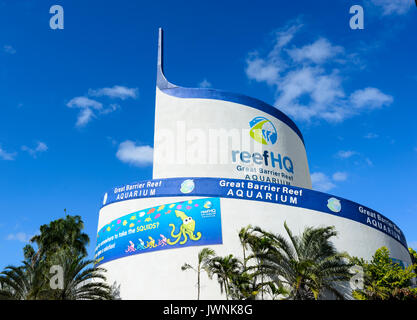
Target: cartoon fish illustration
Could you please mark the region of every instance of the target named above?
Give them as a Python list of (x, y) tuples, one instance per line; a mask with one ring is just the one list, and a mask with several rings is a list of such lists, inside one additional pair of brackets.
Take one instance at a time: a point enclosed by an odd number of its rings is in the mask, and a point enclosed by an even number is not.
[(124, 251), (127, 253), (136, 251), (134, 244), (132, 241), (129, 241), (129, 243), (128, 248)]
[(149, 217), (148, 217), (143, 221), (147, 222), (151, 222), (151, 218)]
[(139, 241), (138, 249), (140, 250), (142, 250), (146, 249), (144, 241), (140, 238), (138, 239)]
[(148, 237), (149, 239), (148, 243), (147, 241), (147, 245), (146, 247), (150, 248), (154, 248), (158, 246), (155, 244), (155, 240), (150, 236)]
[(161, 239), (159, 239), (158, 244), (158, 246), (163, 246), (167, 245), (167, 240), (168, 240), (162, 233), (161, 235), (160, 233)]

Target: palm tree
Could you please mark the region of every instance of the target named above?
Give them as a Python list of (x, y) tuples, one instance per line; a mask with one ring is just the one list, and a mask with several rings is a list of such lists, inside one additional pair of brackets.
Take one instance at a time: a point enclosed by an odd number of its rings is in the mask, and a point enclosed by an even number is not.
[(263, 259), (263, 255), (268, 251), (271, 246), (270, 238), (259, 234), (258, 228), (252, 228), (250, 232), (250, 236), (247, 238), (247, 242), (252, 252), (252, 254), (247, 257), (247, 261), (248, 260), (256, 259), (256, 265), (251, 267), (247, 268), (248, 270), (252, 269), (255, 270), (254, 277), (257, 284), (258, 291), (262, 292), (261, 293), (261, 299), (264, 300), (264, 295), (265, 287), (269, 285), (269, 281), (266, 280), (266, 274), (264, 268)]
[(250, 225), (247, 226), (242, 228), (241, 228), (238, 235), (239, 237), (240, 242), (242, 246), (243, 252), (243, 265), (246, 270), (246, 264), (247, 260), (246, 257), (246, 253), (249, 248), (249, 243), (251, 239), (252, 235), (251, 232), (253, 229), (254, 228)]
[(197, 274), (197, 289), (198, 287), (197, 299), (200, 300), (200, 276), (201, 270), (205, 270), (207, 272), (209, 263), (211, 258), (215, 255), (215, 251), (209, 248), (203, 248), (198, 254), (198, 260), (197, 267), (195, 268), (186, 262), (180, 269), (184, 271), (190, 269), (194, 270)]
[(59, 300), (113, 300), (112, 287), (105, 282), (106, 278), (104, 275), (105, 269), (94, 266), (95, 260), (86, 260), (83, 255), (80, 254), (77, 258), (63, 252), (62, 252), (55, 257), (56, 261), (63, 269), (63, 275), (62, 288), (53, 290), (53, 298)]
[[(65, 219), (62, 218), (52, 221), (47, 225), (42, 225), (40, 228), (40, 234), (33, 237), (30, 241), (37, 244), (38, 250), (32, 257), (33, 260), (39, 259), (44, 255), (48, 256), (51, 252), (52, 254), (60, 249), (71, 249), (75, 255), (81, 254), (86, 256), (87, 254), (86, 246), (88, 245), (90, 240), (88, 235), (82, 232), (84, 224), (79, 215), (74, 216), (66, 215)], [(25, 250), (30, 250), (27, 245)]]
[(242, 262), (231, 254), (224, 257), (215, 257), (211, 259), (208, 268), (208, 273), (211, 280), (214, 275), (218, 276), (216, 277), (220, 286), (221, 293), (225, 292), (227, 301), (232, 292), (233, 279), (237, 276), (235, 275), (242, 273)]
[(8, 266), (0, 275), (0, 299), (23, 300), (46, 300), (50, 299), (57, 300), (108, 300), (113, 299), (112, 288), (105, 283), (104, 269), (95, 267), (88, 267), (95, 262), (91, 260), (83, 260), (83, 255), (75, 258), (61, 251), (59, 258), (55, 257), (55, 262), (59, 261), (59, 265), (63, 267), (62, 282), (62, 288), (55, 289), (51, 288), (50, 281), (50, 270), (41, 265), (43, 262), (38, 262), (33, 265), (27, 261), (23, 261), (23, 266), (18, 267)]
[(0, 300), (27, 300), (44, 299), (48, 298), (49, 292), (46, 286), (46, 280), (44, 276), (44, 267), (41, 262), (34, 265), (24, 260), (23, 266), (16, 267), (14, 266), (7, 266), (4, 271), (0, 273)]
[(350, 279), (351, 275), (348, 269), (353, 265), (345, 259), (349, 257), (344, 253), (338, 253), (329, 239), (337, 235), (333, 227), (306, 228), (301, 236), (294, 236), (288, 227), (286, 223), (283, 223), (290, 241), (287, 241), (283, 236), (270, 233), (258, 228), (254, 229), (264, 237), (269, 238), (270, 242), (270, 248), (265, 252), (255, 253), (258, 257), (262, 259), (265, 271), (270, 278), (280, 287), (284, 285), (290, 290), (289, 298), (300, 300), (311, 299), (318, 299), (326, 290), (332, 292), (338, 299), (343, 299), (343, 296), (335, 286)]

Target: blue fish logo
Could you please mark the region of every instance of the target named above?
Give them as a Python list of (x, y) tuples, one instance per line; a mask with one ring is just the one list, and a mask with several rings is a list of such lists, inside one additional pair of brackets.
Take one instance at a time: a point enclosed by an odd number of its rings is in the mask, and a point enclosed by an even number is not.
[(262, 144), (267, 145), (272, 145), (276, 143), (278, 137), (276, 128), (270, 120), (264, 117), (258, 116), (260, 117), (256, 117), (249, 122), (251, 128), (250, 132), (250, 136), (256, 141)]

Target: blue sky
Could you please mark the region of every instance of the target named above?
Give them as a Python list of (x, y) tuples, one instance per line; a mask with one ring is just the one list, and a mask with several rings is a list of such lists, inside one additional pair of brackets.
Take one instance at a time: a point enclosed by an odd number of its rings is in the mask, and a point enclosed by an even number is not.
[[(417, 10), (413, 0), (297, 1), (170, 1), (146, 3), (137, 1), (18, 1), (0, 0), (0, 196), (0, 269), (9, 264), (18, 264), (22, 259), (22, 249), (27, 240), (39, 230), (39, 226), (64, 215), (64, 208), (71, 214), (81, 214), (91, 241), (89, 249), (91, 258), (94, 250), (99, 208), (103, 193), (115, 185), (151, 178), (157, 49), (157, 27), (165, 29), (165, 74), (172, 83), (190, 87), (206, 86), (249, 95), (279, 107), (297, 123), (304, 135), (314, 187), (366, 205), (391, 218), (404, 232), (410, 246), (417, 247), (417, 199), (416, 195), (417, 161), (416, 99), (417, 75), (416, 52)], [(364, 8), (365, 19), (364, 30), (351, 30), (349, 8), (358, 3)], [(51, 30), (49, 8), (56, 3), (64, 8), (64, 30)]]

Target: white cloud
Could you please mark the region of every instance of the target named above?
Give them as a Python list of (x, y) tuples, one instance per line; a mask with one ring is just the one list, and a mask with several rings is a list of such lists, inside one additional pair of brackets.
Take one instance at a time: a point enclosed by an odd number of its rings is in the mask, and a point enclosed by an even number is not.
[(346, 172), (336, 172), (332, 175), (332, 179), (335, 181), (341, 182), (342, 181), (346, 181), (348, 176)]
[(153, 148), (149, 146), (138, 146), (132, 141), (128, 140), (119, 144), (118, 150), (116, 156), (120, 161), (131, 164), (137, 166), (145, 166), (153, 163)]
[(43, 142), (39, 141), (36, 146), (35, 148), (30, 148), (26, 146), (22, 146), (22, 150), (28, 152), (32, 157), (36, 158), (39, 153), (46, 152), (48, 149), (47, 145)]
[(336, 186), (331, 180), (328, 176), (321, 172), (317, 172), (311, 174), (313, 189), (324, 192), (327, 192), (332, 189), (336, 187)]
[(128, 98), (131, 98), (136, 99), (138, 95), (138, 89), (136, 88), (130, 88), (122, 86), (116, 85), (110, 88), (104, 88), (93, 90), (94, 89), (89, 89), (88, 94), (91, 96), (99, 97), (106, 96), (112, 98), (118, 98), (122, 100), (124, 100)]
[(251, 58), (247, 60), (247, 64), (246, 73), (249, 78), (255, 80), (259, 82), (265, 82), (269, 84), (269, 85), (273, 85), (278, 79), (279, 68), (275, 65), (264, 60), (259, 58)]
[(101, 111), (99, 112), (102, 114), (108, 114), (113, 112), (121, 108), (122, 107), (118, 104), (110, 104), (109, 107), (105, 108)]
[(199, 86), (197, 87), (204, 88), (211, 88), (212, 86), (212, 84), (206, 79), (205, 79), (197, 85)]
[(19, 241), (23, 243), (27, 243), (32, 237), (32, 236), (23, 232), (19, 232), (14, 234), (9, 234), (6, 239), (7, 240), (15, 240)]
[(5, 151), (0, 145), (0, 159), (5, 160), (14, 160), (17, 154), (16, 152), (12, 153)]
[(310, 61), (318, 64), (326, 62), (328, 59), (333, 57), (339, 54), (344, 52), (343, 47), (339, 46), (333, 46), (328, 40), (324, 38), (320, 38), (312, 44), (306, 45), (301, 48), (296, 48), (287, 50), (287, 52), (292, 59), (296, 62)]
[(413, 5), (413, 0), (370, 0), (372, 4), (382, 9), (382, 12), (383, 16), (390, 15), (401, 15), (406, 14)]
[(76, 97), (70, 100), (67, 104), (68, 107), (73, 108), (79, 108), (83, 109), (90, 108), (98, 110), (102, 109), (103, 105), (99, 102), (83, 96), (79, 96), (81, 97)]
[(79, 114), (78, 115), (76, 125), (77, 127), (81, 127), (84, 126), (94, 118), (95, 116), (93, 112), (90, 108), (86, 108), (86, 109), (81, 110)]
[[(85, 96), (80, 96), (72, 99), (67, 103), (67, 107), (72, 108), (77, 108), (81, 109), (77, 117), (76, 127), (80, 127), (84, 126), (99, 115), (105, 115), (114, 112), (122, 107), (116, 103), (112, 103), (107, 106), (103, 107), (103, 103)], [(103, 88), (95, 90), (91, 89), (88, 90), (88, 96), (101, 97), (106, 96), (112, 98), (117, 98), (123, 100), (130, 98), (136, 99), (138, 95), (138, 88), (129, 88), (122, 86), (115, 85), (111, 88)]]
[(353, 156), (358, 154), (358, 152), (350, 150), (345, 150), (347, 151), (341, 150), (337, 153), (337, 155), (336, 156), (343, 159), (347, 159)]
[(367, 108), (371, 109), (380, 108), (385, 105), (390, 105), (393, 101), (393, 97), (383, 93), (379, 90), (375, 88), (366, 88), (362, 90), (357, 90), (351, 94), (350, 99), (353, 107), (358, 108)]
[(337, 187), (335, 183), (336, 182), (342, 182), (347, 180), (348, 176), (349, 175), (345, 172), (335, 172), (331, 177), (331, 178), (324, 173), (322, 172), (316, 172), (311, 174), (313, 189), (324, 192), (327, 192)]
[(11, 54), (15, 54), (16, 52), (16, 50), (10, 45), (4, 45), (3, 47), (3, 51), (6, 53)]
[(275, 89), (275, 106), (296, 119), (307, 121), (314, 119), (322, 119), (329, 122), (340, 122), (364, 111), (379, 108), (392, 103), (393, 98), (383, 93), (378, 89), (370, 87), (361, 90), (357, 90), (350, 95), (346, 94), (343, 85), (343, 79), (347, 77), (337, 67), (346, 62), (351, 55), (346, 53), (343, 47), (332, 44), (328, 39), (321, 37), (313, 42), (304, 45), (287, 48), (302, 26), (298, 24), (286, 28), (282, 31), (276, 33), (273, 48), (263, 57), (256, 52), (248, 55), (245, 72), (248, 78), (259, 82), (263, 82)]

